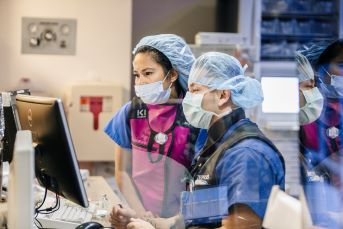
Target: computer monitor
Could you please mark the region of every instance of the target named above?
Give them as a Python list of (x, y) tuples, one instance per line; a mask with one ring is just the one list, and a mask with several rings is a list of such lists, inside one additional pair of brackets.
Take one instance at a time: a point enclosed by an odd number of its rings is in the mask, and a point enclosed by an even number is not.
[(40, 184), (52, 191), (84, 207), (88, 207), (88, 200), (80, 173), (78, 164), (75, 152), (64, 111), (63, 105), (61, 100), (56, 98), (43, 97), (23, 95), (16, 95), (16, 105), (19, 119), (22, 130), (30, 130), (32, 133), (33, 142), (35, 145), (35, 174)]
[(4, 131), (3, 146), (2, 159), (4, 162), (8, 162), (10, 163), (12, 161), (14, 145), (16, 134), (19, 129), (19, 125), (18, 121), (16, 117), (15, 96), (18, 94), (24, 94), (29, 95), (30, 93), (29, 89), (22, 89), (24, 90), (10, 91), (6, 92), (2, 92), (3, 107), (4, 123), (4, 127), (5, 127)]

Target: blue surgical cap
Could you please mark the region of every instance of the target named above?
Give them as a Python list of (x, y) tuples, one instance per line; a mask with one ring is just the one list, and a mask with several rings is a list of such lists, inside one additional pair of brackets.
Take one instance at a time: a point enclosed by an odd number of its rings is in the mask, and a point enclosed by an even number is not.
[(225, 90), (231, 90), (231, 100), (236, 105), (243, 108), (252, 108), (262, 103), (263, 99), (263, 94), (261, 84), (256, 80), (250, 77), (244, 75), (244, 71), (239, 61), (234, 57), (227, 54), (216, 52), (208, 52), (197, 58), (191, 70), (189, 78), (188, 84), (195, 83), (206, 86), (212, 89)]
[(170, 61), (173, 67), (179, 74), (178, 80), (182, 88), (186, 91), (188, 90), (187, 83), (191, 67), (195, 59), (189, 47), (184, 40), (180, 37), (176, 35), (172, 34), (162, 34), (158, 35), (147, 36), (142, 38), (133, 50), (133, 54), (136, 54), (137, 49), (143, 46), (149, 46), (154, 48), (163, 53)]
[(333, 41), (324, 40), (314, 43), (314, 42), (303, 46), (298, 52), (302, 54), (303, 56), (307, 58), (307, 59), (313, 67), (315, 67), (318, 61), (320, 56), (329, 45), (332, 44)]

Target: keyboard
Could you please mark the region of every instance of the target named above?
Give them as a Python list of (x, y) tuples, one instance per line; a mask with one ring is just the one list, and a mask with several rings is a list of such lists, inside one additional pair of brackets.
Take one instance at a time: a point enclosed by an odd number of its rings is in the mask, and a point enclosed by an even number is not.
[(91, 202), (88, 208), (84, 208), (61, 198), (60, 209), (50, 214), (38, 214), (37, 219), (36, 225), (39, 227), (48, 228), (75, 229), (79, 225), (85, 222), (92, 221), (93, 216), (96, 212), (96, 205)]

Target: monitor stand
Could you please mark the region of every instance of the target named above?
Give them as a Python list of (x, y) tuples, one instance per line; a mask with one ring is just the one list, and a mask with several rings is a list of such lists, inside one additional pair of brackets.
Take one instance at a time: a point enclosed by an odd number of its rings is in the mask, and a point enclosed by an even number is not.
[(4, 142), (0, 141), (0, 202), (3, 202), (4, 201), (2, 197), (3, 176), (3, 143)]
[(8, 221), (7, 228), (24, 228), (33, 229), (34, 207), (33, 182), (34, 180), (34, 151), (32, 143), (32, 138), (31, 131), (26, 130), (22, 131), (18, 131), (16, 135), (15, 145), (14, 146), (13, 159), (10, 165), (9, 181), (8, 188), (8, 215), (7, 217)]

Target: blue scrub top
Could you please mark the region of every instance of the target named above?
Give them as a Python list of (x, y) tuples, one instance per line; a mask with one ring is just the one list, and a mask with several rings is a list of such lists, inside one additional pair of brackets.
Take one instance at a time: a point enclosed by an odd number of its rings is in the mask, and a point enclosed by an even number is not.
[[(282, 163), (277, 153), (266, 143), (256, 139), (247, 139), (240, 142), (233, 147), (225, 151), (222, 158), (218, 162), (215, 170), (219, 186), (228, 186), (228, 195), (229, 207), (235, 204), (244, 204), (248, 206), (263, 220), (269, 196), (273, 185), (279, 185), (283, 190), (285, 185), (285, 176)], [(250, 119), (246, 118), (237, 122), (228, 128), (226, 132), (220, 140), (216, 143), (215, 148), (217, 148), (240, 126), (247, 123), (251, 123)]]
[[(131, 151), (132, 146), (131, 145), (131, 131), (129, 121), (129, 110), (131, 106), (131, 101), (130, 101), (120, 108), (108, 123), (104, 129), (104, 132), (117, 144), (121, 147), (129, 151)], [(204, 144), (207, 137), (207, 131), (205, 130), (201, 130), (200, 134), (198, 135), (197, 140), (195, 146), (195, 152), (197, 152), (197, 150), (202, 148)]]
[(108, 123), (104, 129), (104, 132), (117, 144), (121, 147), (127, 150), (131, 150), (132, 146), (131, 145), (131, 131), (128, 118), (130, 106), (131, 106), (131, 100), (119, 109)]

